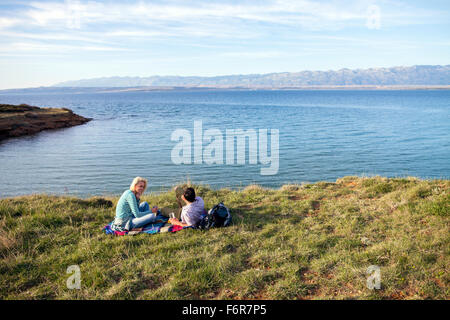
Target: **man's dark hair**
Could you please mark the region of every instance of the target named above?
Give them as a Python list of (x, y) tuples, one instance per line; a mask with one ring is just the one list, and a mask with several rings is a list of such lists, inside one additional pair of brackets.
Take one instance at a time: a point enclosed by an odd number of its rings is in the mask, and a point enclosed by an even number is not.
[(195, 192), (195, 190), (193, 188), (189, 187), (190, 188), (186, 188), (183, 195), (184, 195), (185, 199), (190, 202), (194, 202), (196, 197)]

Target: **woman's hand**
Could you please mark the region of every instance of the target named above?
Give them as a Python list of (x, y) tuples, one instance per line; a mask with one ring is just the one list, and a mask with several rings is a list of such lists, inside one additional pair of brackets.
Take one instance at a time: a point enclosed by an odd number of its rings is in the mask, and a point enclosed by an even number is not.
[(139, 201), (142, 194), (143, 193), (140, 193), (136, 191), (135, 194), (136, 199)]

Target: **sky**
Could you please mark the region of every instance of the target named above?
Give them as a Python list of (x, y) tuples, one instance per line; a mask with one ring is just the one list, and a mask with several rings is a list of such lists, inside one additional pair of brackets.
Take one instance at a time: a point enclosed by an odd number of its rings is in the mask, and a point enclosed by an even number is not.
[(160, 1), (138, 0), (115, 1), (79, 0), (51, 1), (0, 1), (0, 89), (48, 86), (62, 81), (115, 76), (189, 75), (208, 76), (238, 74), (257, 74), (277, 72), (297, 72), (305, 70), (329, 70), (421, 65), (450, 65), (450, 1), (380, 0), (353, 0), (313, 1), (309, 0), (197, 1)]

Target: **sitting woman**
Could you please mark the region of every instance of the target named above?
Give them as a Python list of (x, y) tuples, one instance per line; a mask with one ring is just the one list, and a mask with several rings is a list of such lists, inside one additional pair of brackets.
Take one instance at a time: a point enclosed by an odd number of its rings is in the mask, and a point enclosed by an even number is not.
[(139, 204), (141, 197), (147, 186), (147, 181), (145, 178), (137, 177), (132, 182), (129, 190), (126, 190), (119, 199), (116, 209), (116, 215), (113, 223), (111, 227), (113, 230), (120, 231), (128, 231), (136, 228), (140, 228), (156, 221), (156, 215), (158, 208), (154, 206), (151, 211), (149, 204), (146, 202)]
[(175, 218), (168, 219), (170, 224), (177, 225), (184, 227), (189, 226), (197, 227), (203, 216), (206, 212), (203, 199), (200, 197), (195, 195), (195, 190), (189, 187), (185, 189), (181, 197), (185, 204), (182, 208), (181, 213), (181, 221)]

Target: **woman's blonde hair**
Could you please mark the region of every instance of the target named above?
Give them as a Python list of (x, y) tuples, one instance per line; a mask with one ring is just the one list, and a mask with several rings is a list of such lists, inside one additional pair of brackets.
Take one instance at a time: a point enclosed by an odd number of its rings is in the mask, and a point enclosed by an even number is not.
[(147, 187), (147, 179), (141, 177), (138, 177), (134, 178), (130, 186), (130, 190), (134, 192), (135, 192), (135, 188), (138, 183), (140, 182), (144, 182), (145, 186), (144, 187), (144, 192)]

